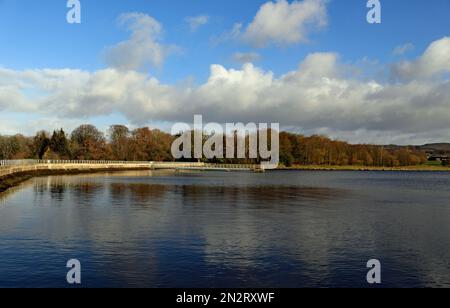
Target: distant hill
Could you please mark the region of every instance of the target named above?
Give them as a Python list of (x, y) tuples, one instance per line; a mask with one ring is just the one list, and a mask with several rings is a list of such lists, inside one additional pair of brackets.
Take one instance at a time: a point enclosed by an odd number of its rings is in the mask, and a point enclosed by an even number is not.
[(450, 154), (450, 143), (434, 143), (432, 144), (427, 144), (419, 146), (408, 146), (392, 145), (394, 144), (389, 145), (385, 145), (384, 148), (391, 151), (395, 151), (400, 150), (404, 148), (409, 148), (417, 151), (421, 151), (433, 154)]
[(419, 147), (420, 150), (431, 153), (450, 153), (450, 143), (435, 143), (433, 144), (427, 144)]

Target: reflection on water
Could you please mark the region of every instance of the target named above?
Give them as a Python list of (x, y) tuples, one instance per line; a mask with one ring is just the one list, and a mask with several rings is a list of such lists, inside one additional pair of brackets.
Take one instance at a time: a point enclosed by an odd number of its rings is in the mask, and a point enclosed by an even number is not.
[(270, 172), (265, 174), (243, 173), (188, 173), (140, 171), (104, 174), (36, 178), (0, 197), (0, 286), (65, 286), (66, 261), (75, 257), (83, 263), (83, 286), (199, 287), (277, 287), (366, 286), (366, 262), (375, 257), (383, 263), (383, 286), (450, 286), (450, 238), (449, 175), (442, 173)]
[(241, 202), (246, 202), (247, 206), (255, 205), (259, 207), (276, 207), (279, 203), (297, 205), (302, 201), (313, 200), (327, 200), (338, 197), (342, 192), (336, 190), (320, 188), (296, 187), (265, 186), (257, 187), (210, 186), (200, 185), (178, 185), (156, 184), (134, 184), (112, 183), (108, 186), (113, 200), (120, 202), (131, 202), (135, 204), (145, 204), (151, 198), (155, 201), (159, 201), (181, 195), (185, 206), (199, 202), (218, 202), (217, 197), (220, 196), (220, 202), (226, 201), (228, 205), (235, 205)]

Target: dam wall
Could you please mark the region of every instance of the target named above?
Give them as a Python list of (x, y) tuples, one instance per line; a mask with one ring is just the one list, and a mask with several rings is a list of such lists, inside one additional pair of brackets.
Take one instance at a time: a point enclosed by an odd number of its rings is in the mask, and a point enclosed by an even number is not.
[(71, 173), (74, 172), (98, 171), (143, 170), (178, 169), (183, 168), (202, 168), (206, 166), (206, 164), (200, 163), (182, 163), (160, 162), (136, 162), (114, 161), (61, 161), (39, 160), (26, 160), (6, 161), (0, 161), (0, 179), (4, 177), (11, 176), (16, 174), (31, 173), (42, 173), (55, 171), (62, 172), (66, 171)]

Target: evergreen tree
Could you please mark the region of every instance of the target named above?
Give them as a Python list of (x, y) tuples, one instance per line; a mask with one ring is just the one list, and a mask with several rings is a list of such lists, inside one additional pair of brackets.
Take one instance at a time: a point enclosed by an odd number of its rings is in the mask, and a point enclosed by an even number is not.
[(63, 129), (58, 130), (60, 131), (54, 131), (52, 137), (50, 141), (50, 147), (51, 151), (58, 155), (61, 159), (70, 157), (70, 151), (69, 142), (67, 138), (66, 134)]
[(34, 138), (33, 142), (34, 152), (34, 156), (38, 158), (39, 159), (43, 159), (44, 156), (49, 147), (50, 143), (50, 140), (48, 136), (47, 132), (43, 131), (39, 131)]

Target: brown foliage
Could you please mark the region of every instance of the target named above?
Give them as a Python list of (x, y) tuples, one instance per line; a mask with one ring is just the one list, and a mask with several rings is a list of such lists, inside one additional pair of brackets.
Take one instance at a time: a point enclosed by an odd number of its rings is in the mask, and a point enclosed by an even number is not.
[[(45, 157), (82, 160), (109, 160), (132, 161), (173, 161), (171, 153), (171, 146), (175, 137), (159, 130), (152, 130), (148, 127), (140, 128), (130, 131), (127, 127), (119, 125), (111, 126), (108, 132), (108, 140), (94, 125), (82, 125), (73, 131), (67, 141), (63, 130), (54, 132), (53, 136), (50, 140), (47, 132), (40, 132), (33, 139), (19, 135), (8, 137), (0, 136), (0, 159), (19, 159)], [(364, 166), (385, 166), (389, 167), (417, 165), (425, 163), (427, 159), (426, 154), (411, 147), (396, 147), (392, 148), (374, 145), (354, 145), (341, 141), (332, 140), (324, 136), (315, 135), (307, 137), (297, 134), (280, 132), (280, 159), (282, 163), (288, 166), (295, 164), (302, 165), (332, 165), (343, 166), (347, 165)], [(253, 163), (258, 161), (247, 159), (215, 159), (214, 162), (237, 163)], [(248, 136), (245, 142), (248, 146)]]

